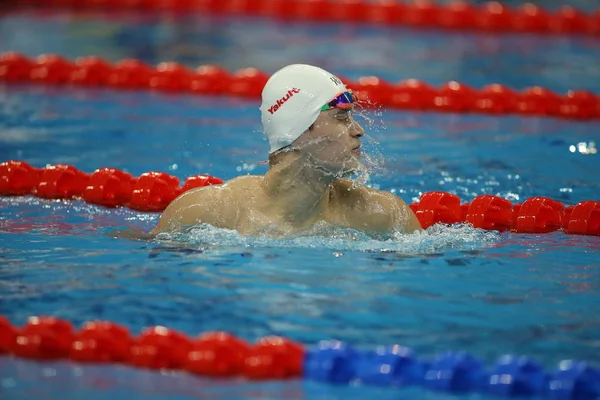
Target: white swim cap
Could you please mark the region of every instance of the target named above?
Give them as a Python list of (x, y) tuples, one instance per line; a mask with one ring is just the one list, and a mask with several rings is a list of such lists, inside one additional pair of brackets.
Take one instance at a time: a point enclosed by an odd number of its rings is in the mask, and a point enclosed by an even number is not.
[(347, 89), (340, 79), (323, 69), (313, 66), (301, 64), (293, 64), (285, 67), (274, 73), (267, 82), (262, 92), (261, 119), (264, 130), (269, 140), (271, 153), (291, 144), (315, 122), (323, 106), (332, 100), (341, 92), (345, 92)]

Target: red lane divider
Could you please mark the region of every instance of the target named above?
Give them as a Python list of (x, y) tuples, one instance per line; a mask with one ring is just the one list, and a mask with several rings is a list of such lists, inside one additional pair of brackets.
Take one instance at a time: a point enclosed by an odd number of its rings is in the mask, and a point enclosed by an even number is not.
[(489, 230), (505, 231), (511, 229), (514, 220), (513, 207), (510, 201), (496, 196), (484, 195), (475, 198), (470, 204), (466, 204), (462, 206), (465, 210), (465, 220), (474, 226)]
[[(125, 327), (106, 321), (89, 321), (78, 331), (68, 322), (55, 317), (39, 316), (30, 317), (24, 327), (12, 326), (4, 316), (0, 315), (0, 338), (5, 338), (2, 350), (10, 355), (39, 361), (61, 359), (84, 363), (119, 363), (146, 369), (182, 370), (197, 375), (210, 377), (258, 380), (304, 379), (337, 385), (352, 385), (358, 382), (362, 385), (395, 388), (409, 386), (417, 386), (440, 393), (473, 393), (509, 397), (583, 400), (597, 399), (600, 394), (600, 371), (585, 361), (566, 359), (559, 362), (556, 369), (546, 369), (533, 358), (521, 355), (506, 354), (502, 356), (489, 368), (480, 360), (462, 350), (452, 350), (439, 353), (433, 357), (419, 358), (412, 349), (399, 345), (378, 345), (362, 351), (349, 344), (335, 340), (321, 340), (314, 349), (276, 335), (264, 337), (251, 344), (225, 332), (209, 332), (193, 337), (163, 326), (147, 327), (139, 336), (133, 337)], [(498, 376), (504, 377), (500, 383)]]
[(136, 179), (131, 175), (122, 171), (112, 168), (100, 168), (90, 175), (88, 184), (83, 192), (82, 197), (86, 202), (101, 205), (108, 207), (116, 207), (122, 204), (127, 204), (131, 199)]
[(136, 178), (129, 174), (113, 168), (99, 168), (90, 175), (80, 171), (70, 165), (49, 165), (44, 168), (38, 169), (22, 161), (7, 161), (0, 164), (0, 195), (5, 196), (25, 195), (30, 194), (41, 198), (58, 199), (66, 199), (79, 198), (89, 203), (109, 207), (125, 206), (135, 210), (144, 211), (163, 211), (169, 203), (182, 193), (193, 188), (223, 183), (222, 179), (208, 175), (198, 175), (187, 178), (184, 184), (180, 187), (178, 178), (163, 172), (154, 171), (145, 173)]
[(586, 13), (567, 5), (555, 11), (548, 11), (537, 5), (528, 3), (512, 8), (497, 1), (490, 1), (476, 6), (462, 0), (455, 0), (445, 4), (437, 4), (428, 0), (415, 0), (409, 2), (387, 0), (199, 0), (30, 0), (21, 3), (47, 7), (70, 7), (76, 9), (98, 9), (105, 10), (128, 9), (169, 10), (177, 12), (207, 12), (223, 14), (259, 16), (290, 20), (325, 22), (329, 21), (399, 26), (403, 25), (418, 28), (435, 28), (461, 30), (474, 30), (488, 32), (527, 32), (566, 35), (600, 35), (600, 10), (593, 13)]
[(25, 325), (21, 327), (13, 326), (4, 316), (0, 315), (0, 354), (11, 354), (18, 357), (41, 360), (69, 359), (76, 362), (89, 363), (121, 363), (142, 368), (184, 370), (200, 376), (226, 377), (243, 376), (249, 379), (260, 380), (289, 378), (302, 376), (304, 357), (304, 346), (285, 338), (274, 336), (263, 337), (252, 344), (225, 332), (217, 331), (207, 332), (196, 337), (189, 337), (183, 333), (161, 326), (148, 327), (137, 336), (132, 336), (127, 328), (109, 321), (87, 321), (80, 330), (76, 330), (70, 322), (49, 316), (30, 317)]
[[(154, 67), (134, 59), (126, 59), (113, 64), (95, 56), (79, 57), (74, 62), (54, 54), (43, 54), (32, 60), (16, 52), (0, 53), (0, 81), (17, 83), (21, 82), (38, 83), (48, 85), (70, 85), (88, 87), (106, 87), (116, 89), (145, 89), (158, 91), (233, 96), (258, 99), (270, 75), (255, 68), (245, 68), (232, 73), (218, 66), (204, 65), (192, 70), (174, 62), (163, 62)], [(549, 116), (557, 118), (584, 120), (600, 118), (600, 96), (585, 90), (570, 90), (564, 94), (558, 94), (546, 88), (536, 86), (517, 91), (499, 84), (489, 84), (478, 90), (455, 80), (436, 88), (416, 79), (408, 79), (393, 84), (375, 76), (366, 76), (353, 81), (342, 79), (350, 88), (357, 92), (362, 104), (368, 107), (387, 107), (397, 109), (461, 113), (504, 114), (517, 114), (525, 116)]]
[[(39, 170), (24, 162), (12, 160), (0, 163), (0, 196), (32, 195), (43, 198), (58, 199), (80, 198), (88, 203), (111, 207), (122, 206), (141, 211), (162, 212), (177, 196), (193, 188), (224, 183), (221, 179), (207, 175), (189, 176), (181, 187), (179, 178), (162, 172), (147, 172), (136, 178), (129, 174), (113, 168), (101, 168), (89, 175), (69, 165), (49, 165)], [(469, 203), (462, 204), (458, 196), (445, 192), (427, 192), (422, 195), (419, 202), (409, 204), (424, 229), (438, 223), (451, 224), (466, 222), (477, 228), (500, 231), (511, 231), (519, 233), (544, 233), (561, 230), (569, 234), (600, 235), (600, 201), (583, 201), (567, 208), (561, 203), (552, 199), (538, 196), (526, 199), (523, 203), (513, 205), (509, 200), (490, 195), (479, 195)], [(0, 353), (2, 350), (2, 340), (0, 336)]]
[(67, 165), (52, 165), (42, 169), (40, 180), (36, 188), (36, 196), (49, 199), (66, 199), (80, 197), (85, 189), (89, 179), (89, 175), (76, 169), (75, 167)]
[(513, 205), (510, 201), (496, 196), (488, 195), (481, 195), (474, 198), (470, 203), (460, 204), (460, 200), (456, 195), (444, 192), (427, 192), (422, 195), (418, 203), (413, 203), (409, 205), (415, 213), (423, 228), (427, 228), (437, 223), (452, 224), (459, 222), (466, 222), (477, 228), (500, 231), (510, 231), (518, 233), (545, 233), (561, 230), (568, 234), (596, 235), (600, 236), (600, 201), (584, 201), (567, 208), (561, 203), (552, 199), (538, 196), (526, 199), (523, 203)]

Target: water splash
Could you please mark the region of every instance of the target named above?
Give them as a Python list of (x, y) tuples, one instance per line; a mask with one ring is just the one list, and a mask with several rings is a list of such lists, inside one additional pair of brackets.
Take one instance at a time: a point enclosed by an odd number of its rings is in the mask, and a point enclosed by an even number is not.
[(374, 176), (384, 176), (390, 173), (387, 169), (381, 148), (381, 144), (376, 138), (381, 131), (387, 128), (385, 124), (382, 110), (375, 108), (369, 109), (362, 107), (359, 103), (355, 109), (353, 115), (354, 119), (362, 126), (365, 131), (365, 135), (361, 138), (363, 150), (361, 160), (361, 166), (352, 180), (356, 186), (360, 185), (378, 188), (378, 185), (374, 184), (371, 179)]
[(410, 234), (402, 233), (396, 233), (383, 237), (374, 237), (354, 229), (344, 228), (321, 222), (294, 237), (282, 239), (275, 239), (267, 236), (251, 237), (242, 236), (234, 230), (216, 228), (207, 224), (201, 224), (190, 228), (186, 231), (172, 234), (162, 233), (157, 236), (157, 241), (177, 245), (205, 250), (217, 250), (229, 247), (260, 248), (306, 248), (331, 249), (341, 251), (385, 252), (396, 252), (408, 254), (428, 254), (441, 252), (449, 250), (475, 250), (491, 246), (501, 240), (502, 235), (496, 232), (482, 230), (459, 224), (450, 226), (434, 225), (425, 231)]

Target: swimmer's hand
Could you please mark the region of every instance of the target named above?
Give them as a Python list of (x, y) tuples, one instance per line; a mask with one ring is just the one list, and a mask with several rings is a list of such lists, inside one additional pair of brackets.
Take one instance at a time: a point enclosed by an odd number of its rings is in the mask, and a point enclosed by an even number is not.
[(145, 232), (138, 229), (132, 228), (126, 228), (128, 229), (117, 230), (106, 234), (116, 239), (123, 239), (144, 240), (151, 240), (155, 238), (155, 234)]

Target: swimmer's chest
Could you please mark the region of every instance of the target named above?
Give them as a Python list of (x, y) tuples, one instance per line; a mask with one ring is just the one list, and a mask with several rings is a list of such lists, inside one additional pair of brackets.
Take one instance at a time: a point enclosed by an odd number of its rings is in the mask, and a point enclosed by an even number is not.
[(385, 198), (376, 194), (371, 193), (365, 190), (347, 190), (346, 187), (338, 187), (332, 197), (331, 206), (327, 214), (324, 218), (326, 222), (344, 227), (373, 232), (387, 232), (395, 229), (395, 220), (394, 216), (396, 212), (395, 206)]
[[(235, 212), (236, 216), (235, 221), (235, 226), (229, 227), (238, 231), (243, 234), (254, 235), (266, 234), (273, 235), (278, 235), (293, 230), (294, 227), (280, 218), (274, 210), (265, 209), (264, 205), (268, 200), (259, 194), (254, 188), (240, 187), (237, 193), (235, 204), (230, 206), (236, 209), (229, 212)], [(228, 205), (224, 208), (230, 208)]]
[(236, 224), (232, 228), (244, 234), (255, 236), (257, 235), (278, 236), (287, 236), (311, 228), (315, 223), (322, 222), (329, 222), (325, 216), (301, 223), (294, 223), (287, 221), (277, 209), (264, 206), (269, 200), (253, 194), (249, 194), (238, 200), (237, 204), (238, 206)]
[(328, 208), (324, 214), (312, 220), (299, 224), (294, 224), (286, 221), (273, 210), (261, 211), (259, 205), (261, 199), (251, 195), (246, 196), (240, 205), (235, 230), (249, 234), (265, 234), (273, 236), (286, 235), (311, 228), (315, 224), (323, 222), (331, 225), (371, 232), (388, 232), (394, 229), (394, 212), (386, 202), (382, 202), (377, 196), (366, 198), (361, 193), (347, 194), (345, 192), (343, 196), (333, 196)]
[(264, 235), (269, 236), (286, 236), (298, 230), (300, 228), (286, 222), (282, 219), (259, 211), (252, 207), (240, 207), (240, 211), (234, 229), (245, 235), (258, 236)]

